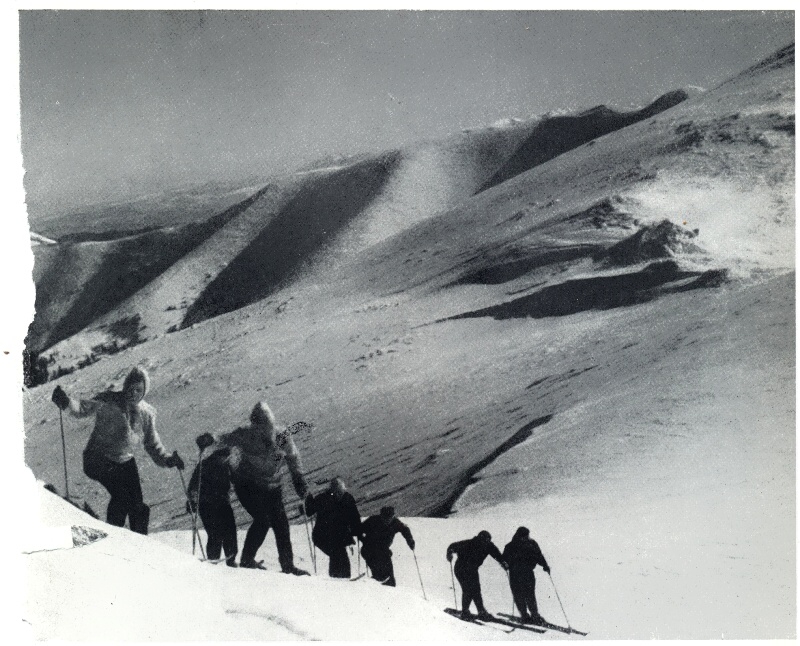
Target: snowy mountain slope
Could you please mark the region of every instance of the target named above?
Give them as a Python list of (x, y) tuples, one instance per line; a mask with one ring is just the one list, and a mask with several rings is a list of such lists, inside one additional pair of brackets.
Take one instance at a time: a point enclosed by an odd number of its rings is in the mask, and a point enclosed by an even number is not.
[[(310, 170), (278, 178), (236, 208), (237, 213), (226, 226), (201, 245), (192, 244), (188, 252), (175, 248), (171, 266), (157, 265), (162, 274), (140, 272), (135, 288), (119, 290), (116, 301), (102, 308), (81, 307), (65, 316), (59, 335), (51, 335), (49, 345), (62, 341), (41, 355), (40, 362), (51, 376), (84, 364), (101, 354), (241, 307), (265, 297), (302, 273), (314, 280), (372, 246), (470, 198), (530, 136), (536, 121), (461, 133), (442, 140), (423, 143), (338, 166)], [(64, 289), (58, 280), (43, 276), (40, 284), (40, 309), (47, 313)], [(588, 129), (568, 121), (582, 141), (627, 124), (630, 118), (603, 119), (604, 128)], [(121, 325), (135, 320), (134, 332), (125, 338), (115, 332)], [(35, 329), (52, 327), (51, 317), (38, 314)], [(67, 253), (93, 253), (85, 244), (67, 248)], [(134, 254), (121, 265), (129, 271), (141, 260)], [(671, 102), (655, 102), (647, 114), (668, 108)], [(77, 288), (86, 283), (88, 295), (95, 294), (90, 284), (78, 279)], [(65, 323), (70, 333), (86, 328), (71, 338), (63, 330)]]
[(670, 108), (687, 99), (689, 95), (685, 90), (676, 90), (660, 97), (643, 109), (625, 113), (618, 112), (601, 105), (576, 115), (558, 116), (546, 116), (537, 125), (531, 134), (502, 168), (483, 186), (482, 190), (488, 189), (570, 150), (599, 137), (637, 122), (651, 117)]
[[(457, 514), (420, 523), (464, 522), (430, 543), (473, 535), (483, 524), (507, 541), (516, 524), (528, 524), (560, 569), (553, 572), (572, 620), (595, 637), (792, 637), (795, 631), (794, 466), (794, 145), (793, 64), (763, 66), (654, 117), (582, 146), (435, 214), (341, 262), (306, 265), (293, 281), (261, 300), (121, 352), (57, 380), (72, 394), (88, 395), (120, 382), (132, 364), (150, 368), (162, 440), (192, 461), (195, 436), (204, 431), (223, 432), (243, 423), (254, 402), (265, 398), (283, 422), (313, 421), (315, 431), (297, 438), (313, 488), (321, 488), (333, 474), (344, 475), (365, 516), (390, 502), (405, 516)], [(63, 478), (58, 423), (48, 384), (25, 393), (26, 461), (38, 477), (60, 485)], [(158, 469), (145, 458), (140, 463), (146, 498), (153, 508), (152, 529), (186, 530), (189, 522), (176, 473)], [(92, 423), (65, 418), (70, 485), (75, 494), (102, 510), (107, 494), (80, 472), (80, 456)], [(449, 571), (431, 554), (432, 585), (446, 598)], [(735, 595), (742, 589), (760, 596), (745, 609)], [(294, 498), (286, 491), (287, 503), (296, 521)], [(240, 527), (250, 520), (236, 504)], [(634, 285), (620, 300), (620, 284)], [(641, 614), (619, 611), (641, 606)]]

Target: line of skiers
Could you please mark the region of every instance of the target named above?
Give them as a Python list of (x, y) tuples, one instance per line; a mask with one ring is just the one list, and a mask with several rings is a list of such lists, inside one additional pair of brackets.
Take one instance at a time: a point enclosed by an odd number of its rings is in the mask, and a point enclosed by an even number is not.
[[(343, 479), (334, 477), (325, 491), (314, 496), (307, 488), (299, 452), (290, 433), (279, 427), (268, 404), (259, 401), (251, 411), (249, 425), (216, 437), (208, 432), (196, 437), (200, 458), (188, 485), (187, 511), (198, 513), (208, 535), (206, 558), (217, 561), (224, 550), (227, 565), (235, 567), (238, 550), (236, 525), (229, 495), (231, 486), (253, 520), (246, 534), (238, 566), (245, 568), (267, 569), (255, 558), (271, 527), (274, 531), (281, 571), (299, 576), (310, 574), (294, 564), (288, 519), (282, 499), (282, 466), (287, 465), (293, 485), (302, 502), (300, 512), (317, 518), (311, 540), (329, 559), (329, 575), (334, 578), (351, 578), (351, 568), (347, 550), (358, 540), (362, 544), (361, 553), (373, 578), (388, 586), (395, 586), (391, 546), (396, 534), (401, 534), (412, 552), (416, 546), (410, 528), (396, 517), (394, 508), (388, 506), (362, 522), (353, 496), (347, 491)], [(71, 399), (59, 385), (52, 394), (53, 403), (77, 417), (95, 416), (95, 425), (83, 454), (84, 474), (103, 485), (111, 496), (106, 513), (108, 524), (123, 527), (127, 518), (130, 530), (147, 535), (150, 509), (144, 500), (133, 450), (140, 440), (157, 466), (182, 470), (186, 466), (176, 450), (170, 454), (164, 447), (155, 427), (156, 409), (143, 400), (150, 385), (146, 370), (136, 367), (127, 375), (121, 391), (106, 391), (90, 399)], [(478, 569), (489, 554), (508, 571), (513, 597), (524, 621), (542, 622), (536, 606), (534, 567), (539, 564), (546, 572), (550, 571), (538, 544), (530, 538), (527, 528), (520, 527), (502, 554), (492, 542), (490, 533), (482, 531), (474, 538), (453, 543), (447, 549), (447, 560), (458, 557), (453, 570), (462, 588), (462, 614), (468, 616), (473, 601), (480, 617), (488, 615), (483, 603)]]

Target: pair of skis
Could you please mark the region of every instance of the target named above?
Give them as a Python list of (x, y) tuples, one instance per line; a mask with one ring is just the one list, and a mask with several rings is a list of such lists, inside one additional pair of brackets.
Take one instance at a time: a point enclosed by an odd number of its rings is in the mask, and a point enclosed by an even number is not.
[(544, 630), (552, 630), (565, 633), (566, 634), (574, 634), (582, 636), (586, 636), (589, 634), (570, 627), (564, 627), (544, 621), (537, 623), (523, 623), (520, 618), (503, 613), (498, 613), (500, 617), (518, 624), (522, 627), (533, 629), (540, 629), (535, 632), (544, 632)]
[(445, 608), (446, 613), (468, 623), (500, 630), (506, 633), (510, 633), (517, 629), (526, 630), (540, 634), (544, 634), (548, 630), (558, 631), (567, 634), (574, 634), (586, 637), (588, 633), (582, 632), (570, 627), (563, 627), (547, 622), (543, 622), (534, 624), (523, 622), (520, 618), (503, 613), (497, 613), (499, 615), (482, 618), (476, 615), (463, 616), (461, 611), (451, 608)]
[[(508, 634), (521, 627), (526, 628), (528, 626), (517, 625), (513, 623), (494, 616), (490, 618), (480, 618), (475, 615), (464, 616), (459, 610), (451, 608), (446, 608), (445, 613), (467, 623), (470, 623), (479, 626), (495, 629)], [(545, 633), (543, 630), (536, 632)]]

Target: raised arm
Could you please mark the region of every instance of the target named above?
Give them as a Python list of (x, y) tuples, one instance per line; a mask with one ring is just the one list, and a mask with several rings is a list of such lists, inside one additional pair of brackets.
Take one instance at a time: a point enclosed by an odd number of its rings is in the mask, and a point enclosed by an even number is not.
[(68, 410), (71, 415), (78, 418), (90, 416), (95, 413), (102, 403), (101, 401), (94, 399), (87, 400), (70, 398), (59, 385), (54, 390), (51, 399), (61, 410)]

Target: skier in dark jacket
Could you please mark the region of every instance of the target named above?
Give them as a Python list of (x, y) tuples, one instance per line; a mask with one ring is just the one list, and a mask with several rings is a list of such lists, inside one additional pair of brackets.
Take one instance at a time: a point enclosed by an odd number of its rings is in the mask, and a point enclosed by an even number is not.
[(156, 409), (144, 400), (149, 388), (149, 376), (143, 368), (134, 367), (126, 377), (121, 391), (108, 391), (100, 393), (91, 399), (71, 399), (59, 385), (52, 393), (52, 401), (60, 408), (79, 418), (95, 415), (94, 429), (83, 452), (83, 468), (86, 475), (104, 486), (110, 495), (107, 511), (107, 523), (122, 528), (128, 518), (130, 530), (142, 534), (148, 534), (150, 508), (144, 501), (139, 473), (134, 455), (134, 446), (140, 442), (155, 463), (160, 467), (184, 469), (184, 462), (175, 450), (171, 455), (165, 449), (157, 432), (155, 423)]
[(353, 496), (348, 492), (342, 479), (337, 476), (330, 481), (329, 490), (315, 496), (308, 494), (305, 505), (305, 513), (310, 516), (316, 514), (316, 521), (312, 535), (313, 543), (329, 557), (329, 575), (333, 578), (350, 578), (351, 574), (350, 560), (347, 553), (347, 547), (355, 543), (354, 537), (361, 534), (361, 519)]
[(546, 623), (538, 611), (535, 593), (535, 582), (534, 569), (536, 565), (541, 566), (545, 572), (549, 573), (550, 569), (537, 542), (529, 537), (530, 533), (526, 527), (519, 527), (511, 541), (506, 546), (503, 553), (503, 558), (507, 562), (509, 570), (509, 580), (514, 601), (520, 612), (521, 618), (524, 622), (538, 624)]
[(206, 551), (206, 555), (209, 560), (219, 559), (221, 551), (224, 548), (227, 566), (236, 567), (235, 559), (238, 551), (237, 530), (233, 510), (230, 503), (231, 478), (229, 461), (231, 452), (230, 448), (219, 444), (209, 432), (196, 437), (196, 442), (201, 452), (199, 463), (192, 474), (189, 485), (190, 507), (192, 511), (198, 510), (202, 522), (208, 536)]
[(408, 526), (396, 517), (394, 508), (390, 506), (382, 507), (379, 515), (372, 516), (363, 522), (361, 527), (363, 546), (361, 552), (367, 565), (372, 571), (372, 578), (380, 581), (385, 585), (396, 586), (393, 567), (391, 545), (395, 535), (401, 532), (412, 552), (415, 547), (415, 542)]
[(492, 542), (490, 532), (483, 530), (474, 538), (452, 543), (447, 549), (446, 557), (448, 561), (452, 561), (453, 553), (458, 556), (453, 570), (462, 588), (462, 616), (466, 618), (471, 616), (469, 611), (470, 605), (474, 600), (478, 613), (478, 617), (486, 619), (491, 618), (483, 603), (480, 581), (478, 570), (489, 554), (506, 570), (507, 566), (499, 550)]

